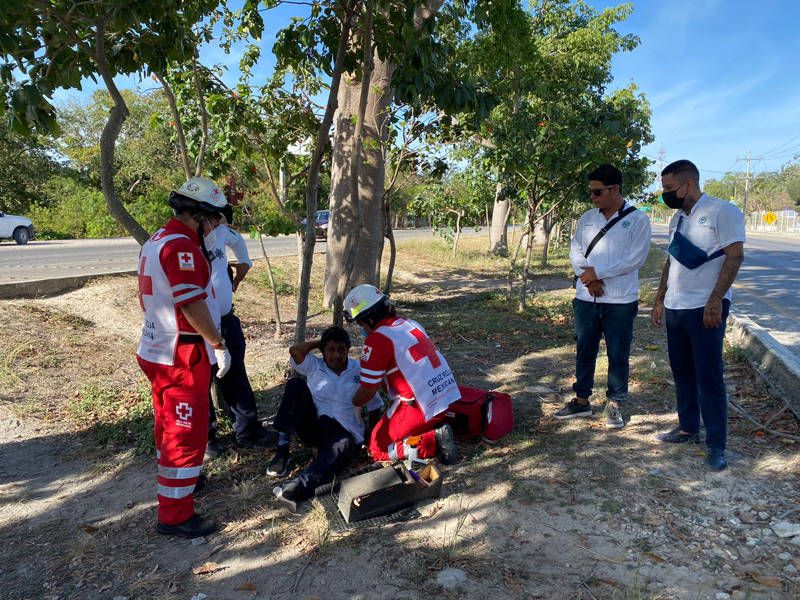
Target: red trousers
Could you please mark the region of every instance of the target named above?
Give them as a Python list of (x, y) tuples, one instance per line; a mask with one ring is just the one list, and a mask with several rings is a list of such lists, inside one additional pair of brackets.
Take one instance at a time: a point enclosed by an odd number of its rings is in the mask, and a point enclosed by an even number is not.
[(137, 357), (140, 366), (151, 383), (154, 414), (154, 433), (158, 470), (157, 482), (158, 518), (159, 523), (170, 525), (182, 523), (194, 515), (193, 491), (199, 477), (208, 436), (210, 367), (203, 343), (178, 343), (173, 367), (150, 362)]
[(369, 443), (369, 450), (373, 459), (377, 461), (400, 459), (406, 459), (406, 439), (417, 436), (421, 438), (417, 446), (417, 456), (421, 458), (430, 458), (436, 455), (437, 447), (434, 430), (444, 422), (444, 415), (438, 415), (427, 421), (420, 407), (415, 403), (401, 402), (391, 417), (384, 415), (378, 422), (372, 431)]

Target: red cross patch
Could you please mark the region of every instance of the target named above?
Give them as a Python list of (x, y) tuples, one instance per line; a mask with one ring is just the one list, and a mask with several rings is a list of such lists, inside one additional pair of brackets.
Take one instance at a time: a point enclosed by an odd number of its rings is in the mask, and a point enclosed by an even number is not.
[(178, 252), (179, 270), (195, 271), (194, 258), (192, 252)]

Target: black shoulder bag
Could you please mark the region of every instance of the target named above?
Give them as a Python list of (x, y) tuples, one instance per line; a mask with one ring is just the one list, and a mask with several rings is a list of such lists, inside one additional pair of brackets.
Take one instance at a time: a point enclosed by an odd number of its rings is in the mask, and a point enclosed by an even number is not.
[[(636, 210), (637, 210), (635, 206), (629, 206), (626, 208), (618, 210), (618, 215), (608, 222), (606, 224), (596, 235), (589, 244), (583, 256), (587, 259), (590, 254), (596, 245), (606, 234), (609, 230), (621, 220)], [(573, 275), (572, 287), (575, 288), (578, 279), (578, 275)]]

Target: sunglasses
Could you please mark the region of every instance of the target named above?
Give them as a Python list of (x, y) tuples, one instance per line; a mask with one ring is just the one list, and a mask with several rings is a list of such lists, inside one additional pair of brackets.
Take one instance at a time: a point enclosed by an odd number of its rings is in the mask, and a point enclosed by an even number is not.
[(592, 196), (597, 197), (601, 196), (604, 191), (613, 187), (614, 187), (613, 183), (612, 185), (605, 186), (598, 188), (591, 188), (590, 187), (589, 192)]

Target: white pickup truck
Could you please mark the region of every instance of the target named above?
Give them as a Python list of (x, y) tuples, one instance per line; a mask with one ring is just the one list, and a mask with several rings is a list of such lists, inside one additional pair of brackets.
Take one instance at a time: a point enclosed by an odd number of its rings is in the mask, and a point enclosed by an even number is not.
[(34, 237), (34, 228), (31, 221), (24, 217), (7, 214), (0, 211), (0, 240), (5, 239), (13, 239), (17, 244), (22, 245), (27, 244), (29, 240)]

